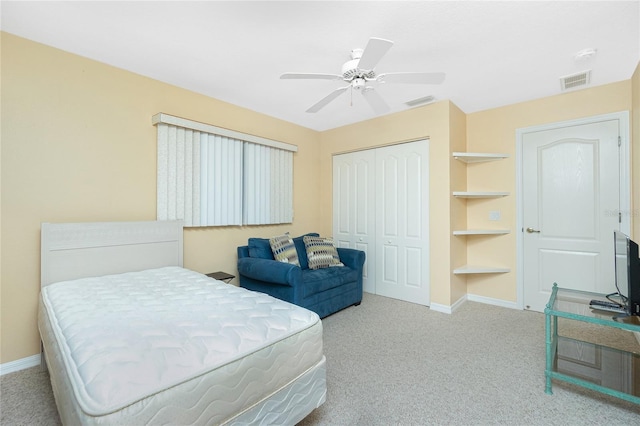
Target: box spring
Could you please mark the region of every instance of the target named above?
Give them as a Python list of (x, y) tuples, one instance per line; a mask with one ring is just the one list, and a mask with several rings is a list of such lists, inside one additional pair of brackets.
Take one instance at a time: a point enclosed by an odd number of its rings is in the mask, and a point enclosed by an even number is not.
[(179, 267), (168, 267), (151, 270), (55, 283), (42, 289), (38, 322), (59, 413), (64, 424), (294, 424), (324, 402), (326, 393), (325, 362), (322, 346), (322, 324), (315, 313), (262, 294), (248, 291)]

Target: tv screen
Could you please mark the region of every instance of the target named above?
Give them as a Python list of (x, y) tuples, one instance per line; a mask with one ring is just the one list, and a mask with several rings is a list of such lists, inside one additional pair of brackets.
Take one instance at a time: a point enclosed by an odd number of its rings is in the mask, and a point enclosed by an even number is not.
[(638, 256), (638, 245), (622, 232), (618, 231), (614, 231), (615, 282), (618, 293), (622, 296), (625, 301), (625, 306), (626, 310), (629, 315), (640, 315), (640, 259)]

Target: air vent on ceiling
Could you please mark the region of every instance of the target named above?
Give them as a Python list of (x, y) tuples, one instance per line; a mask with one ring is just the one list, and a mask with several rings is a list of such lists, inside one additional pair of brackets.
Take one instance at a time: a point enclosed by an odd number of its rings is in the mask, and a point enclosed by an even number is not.
[(590, 82), (591, 70), (587, 70), (573, 75), (565, 76), (560, 78), (561, 84), (561, 90), (567, 90), (588, 85)]
[(407, 106), (413, 107), (419, 105), (430, 103), (435, 101), (435, 97), (431, 95), (425, 97), (419, 98), (409, 101), (405, 103)]

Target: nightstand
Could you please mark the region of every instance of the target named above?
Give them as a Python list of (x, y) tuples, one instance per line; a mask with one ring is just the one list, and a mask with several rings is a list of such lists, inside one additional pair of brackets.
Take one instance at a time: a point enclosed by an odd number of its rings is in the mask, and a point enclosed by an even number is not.
[(235, 278), (235, 276), (222, 271), (218, 271), (212, 273), (206, 274), (207, 276), (217, 280), (223, 281), (227, 283), (230, 283), (233, 278)]

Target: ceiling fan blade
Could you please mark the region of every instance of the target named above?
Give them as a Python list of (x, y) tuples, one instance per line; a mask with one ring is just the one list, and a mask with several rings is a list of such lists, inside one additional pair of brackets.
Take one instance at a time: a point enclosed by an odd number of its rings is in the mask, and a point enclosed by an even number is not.
[(342, 80), (344, 76), (335, 74), (311, 73), (283, 73), (280, 77), (280, 79), (312, 79), (335, 80)]
[(351, 86), (344, 86), (346, 87), (339, 88), (335, 90), (325, 97), (305, 111), (308, 113), (315, 113), (317, 112), (336, 98), (348, 89)]
[(390, 110), (390, 108), (383, 98), (372, 88), (368, 87), (362, 90), (362, 94), (365, 99), (375, 112), (380, 114), (386, 112)]
[(373, 70), (378, 63), (387, 52), (393, 45), (393, 41), (377, 38), (371, 38), (368, 42), (363, 52), (358, 64), (358, 68), (365, 70)]
[(378, 82), (391, 83), (421, 84), (441, 84), (445, 78), (445, 73), (440, 72), (436, 73), (403, 72), (402, 72), (397, 73), (387, 73), (378, 75), (376, 79)]

